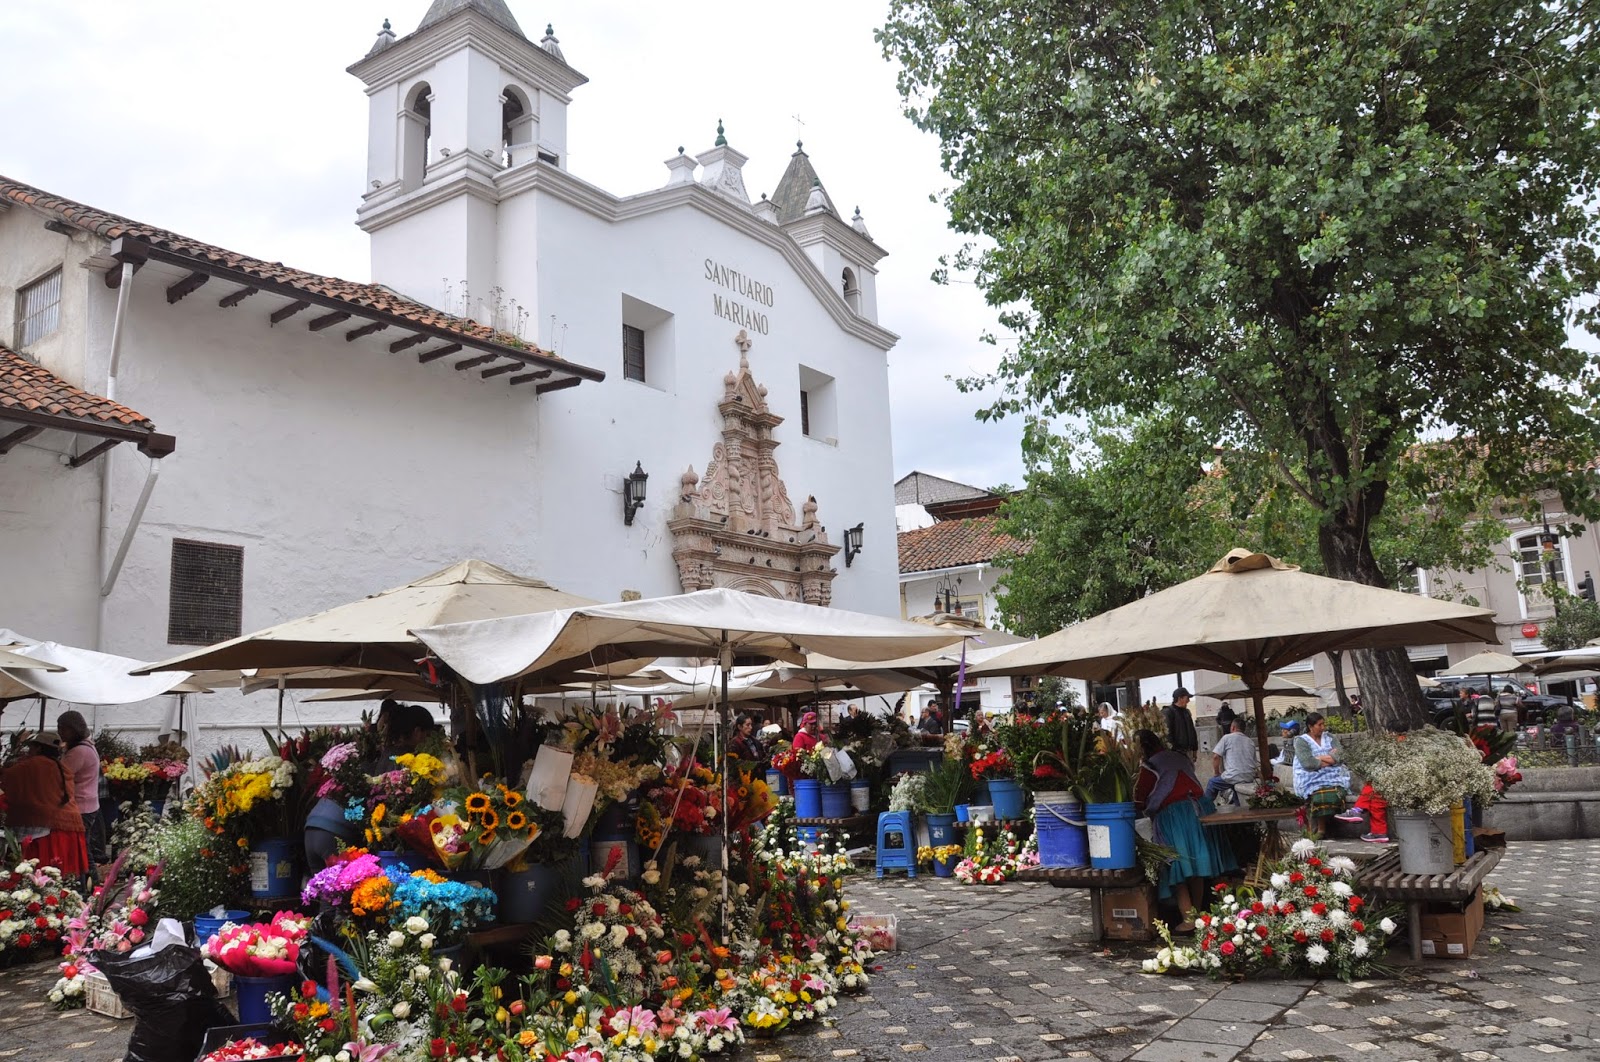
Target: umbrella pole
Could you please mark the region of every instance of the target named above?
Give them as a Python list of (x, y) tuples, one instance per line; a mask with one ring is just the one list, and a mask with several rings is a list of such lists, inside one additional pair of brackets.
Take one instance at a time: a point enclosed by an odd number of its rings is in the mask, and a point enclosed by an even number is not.
[(283, 728), (284, 704), (286, 684), (285, 676), (280, 675), (278, 680), (277, 715), (277, 729), (281, 735)]
[(1275, 776), (1272, 767), (1268, 747), (1264, 704), (1265, 692), (1263, 688), (1264, 678), (1258, 682), (1253, 676), (1249, 681), (1257, 734), (1257, 740), (1261, 769), (1261, 779), (1263, 783), (1273, 780)]
[(729, 908), (728, 904), (729, 886), (729, 860), (731, 840), (727, 810), (728, 778), (728, 759), (721, 745), (729, 723), (729, 674), (733, 661), (733, 651), (727, 634), (724, 630), (719, 655), (719, 662), (721, 666), (721, 700), (718, 732), (714, 736), (714, 747), (717, 757), (718, 776), (721, 782), (722, 811), (721, 828), (723, 843), (721, 847), (722, 876), (721, 881), (721, 941), (725, 946), (728, 941)]
[(39, 696), (39, 708), (40, 712), (39, 719), (39, 732), (42, 736), (45, 727), (46, 705), (46, 698), (43, 694)]

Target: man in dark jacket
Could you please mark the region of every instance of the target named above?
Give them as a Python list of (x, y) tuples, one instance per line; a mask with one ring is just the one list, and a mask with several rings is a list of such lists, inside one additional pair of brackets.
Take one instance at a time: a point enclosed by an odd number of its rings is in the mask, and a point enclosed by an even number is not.
[(1172, 703), (1163, 709), (1168, 747), (1182, 753), (1192, 761), (1196, 759), (1198, 751), (1198, 737), (1189, 706), (1191, 695), (1187, 688), (1179, 687), (1173, 693)]

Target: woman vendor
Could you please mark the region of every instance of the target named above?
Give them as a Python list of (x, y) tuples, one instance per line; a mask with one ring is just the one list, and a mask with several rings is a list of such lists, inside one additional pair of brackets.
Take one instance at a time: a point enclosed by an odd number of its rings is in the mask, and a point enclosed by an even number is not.
[(1187, 756), (1171, 750), (1150, 730), (1139, 730), (1136, 735), (1144, 758), (1134, 792), (1135, 806), (1152, 820), (1154, 842), (1173, 848), (1178, 855), (1163, 870), (1159, 887), (1159, 898), (1174, 900), (1183, 919), (1178, 931), (1193, 929), (1191, 910), (1206, 903), (1205, 879), (1215, 878), (1238, 868), (1230, 848), (1217, 837), (1214, 831), (1201, 825), (1198, 818), (1215, 810), (1202, 787)]
[(1312, 712), (1305, 717), (1305, 733), (1294, 738), (1292, 746), (1293, 781), (1296, 794), (1307, 801), (1308, 833), (1313, 837), (1323, 837), (1329, 820), (1344, 810), (1350, 779), (1349, 769), (1341, 763), (1340, 750), (1333, 734), (1326, 729), (1326, 721), (1322, 713)]
[(25, 756), (0, 773), (0, 787), (7, 799), (6, 824), (9, 830), (20, 836), (23, 859), (39, 859), (42, 864), (59, 868), (65, 878), (84, 877), (90, 869), (83, 818), (76, 803), (73, 779), (62, 763), (60, 750), (54, 741), (34, 737), (25, 743)]
[(791, 783), (797, 781), (801, 776), (801, 772), (798, 755), (807, 752), (827, 742), (827, 735), (821, 731), (817, 713), (808, 711), (801, 718), (801, 724), (791, 743), (792, 752), (796, 755), (787, 759), (781, 769)]
[(751, 713), (741, 714), (734, 726), (728, 749), (730, 755), (737, 759), (755, 763), (759, 769), (765, 769), (768, 757), (756, 736), (756, 719)]

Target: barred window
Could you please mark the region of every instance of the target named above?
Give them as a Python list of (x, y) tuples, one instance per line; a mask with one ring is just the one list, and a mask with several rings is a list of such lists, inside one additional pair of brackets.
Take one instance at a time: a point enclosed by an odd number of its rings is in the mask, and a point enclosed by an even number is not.
[(168, 643), (172, 644), (207, 645), (239, 636), (241, 632), (243, 548), (231, 545), (174, 539), (172, 545)]
[(62, 273), (59, 268), (18, 290), (17, 311), (16, 343), (19, 349), (26, 347), (55, 331), (59, 327)]
[(645, 334), (643, 329), (623, 324), (623, 344), (624, 378), (646, 383)]

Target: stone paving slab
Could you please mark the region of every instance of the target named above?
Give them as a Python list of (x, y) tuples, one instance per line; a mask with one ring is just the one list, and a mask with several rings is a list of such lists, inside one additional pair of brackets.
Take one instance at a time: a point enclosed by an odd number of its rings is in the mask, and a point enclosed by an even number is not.
[[(1394, 975), (1346, 985), (1334, 980), (1215, 982), (1198, 975), (1144, 976), (1138, 964), (1155, 950), (1148, 944), (1100, 944), (1086, 939), (1090, 924), (1086, 893), (1033, 884), (966, 886), (943, 879), (852, 878), (847, 890), (858, 912), (897, 914), (903, 950), (883, 958), (868, 994), (844, 999), (828, 1026), (746, 1046), (740, 1062), (924, 1062), (1060, 1062), (1069, 1058), (1114, 1062), (1277, 1062), (1288, 1059), (1501, 1061), (1600, 1057), (1600, 841), (1518, 842), (1488, 881), (1523, 904), (1522, 913), (1492, 912), (1470, 959), (1409, 961), (1403, 946), (1389, 953)], [(0, 1062), (107, 1062), (121, 1058), (132, 1022), (114, 1022), (82, 1011), (59, 1014), (42, 1002), (56, 970), (49, 964), (0, 972)]]

